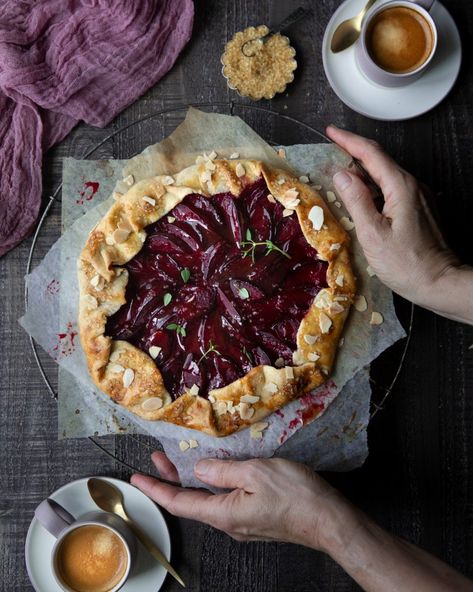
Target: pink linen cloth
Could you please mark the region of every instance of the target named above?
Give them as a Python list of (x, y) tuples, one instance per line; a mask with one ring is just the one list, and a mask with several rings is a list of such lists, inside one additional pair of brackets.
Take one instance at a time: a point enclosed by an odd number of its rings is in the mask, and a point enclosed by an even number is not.
[(192, 0), (3, 0), (0, 4), (0, 257), (20, 242), (31, 232), (40, 211), (42, 186), (41, 171), (43, 153), (54, 144), (62, 140), (79, 121), (101, 127), (110, 122), (117, 114), (158, 81), (172, 66), (191, 35), (194, 11)]

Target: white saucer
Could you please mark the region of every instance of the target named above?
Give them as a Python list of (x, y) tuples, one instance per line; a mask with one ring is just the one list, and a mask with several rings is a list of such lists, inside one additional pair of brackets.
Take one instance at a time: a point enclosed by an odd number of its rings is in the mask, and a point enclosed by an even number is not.
[[(398, 88), (385, 88), (369, 81), (359, 70), (355, 61), (354, 46), (334, 55), (330, 49), (330, 42), (334, 31), (341, 22), (357, 14), (363, 7), (367, 0), (345, 0), (336, 11), (329, 22), (325, 31), (322, 48), (323, 63), (326, 75), (333, 90), (344, 103), (355, 111), (373, 119), (389, 121), (399, 121), (415, 117), (428, 111), (441, 102), (454, 85), (459, 72), (461, 61), (461, 41), (455, 22), (444, 6), (437, 0), (431, 10), (431, 14), (438, 28), (438, 48), (430, 67), (421, 78), (404, 87)], [(387, 0), (381, 0), (376, 6), (384, 4)]]
[[(171, 546), (169, 532), (165, 521), (160, 511), (154, 503), (138, 489), (125, 482), (107, 477), (102, 477), (122, 490), (126, 509), (130, 516), (148, 535), (161, 550), (169, 561)], [(28, 531), (25, 546), (25, 554), (27, 570), (32, 584), (36, 592), (62, 592), (55, 580), (50, 567), (51, 552), (55, 539), (34, 517)], [(167, 573), (163, 567), (139, 544), (136, 560), (131, 576), (120, 592), (156, 592), (161, 588)], [(88, 494), (87, 483), (87, 477), (65, 485), (49, 496), (65, 507), (75, 517), (98, 508)]]

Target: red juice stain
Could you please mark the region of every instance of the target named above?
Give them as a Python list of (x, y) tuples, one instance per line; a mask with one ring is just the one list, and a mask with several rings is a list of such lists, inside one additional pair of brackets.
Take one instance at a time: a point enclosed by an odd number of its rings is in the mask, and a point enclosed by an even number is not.
[(79, 193), (80, 197), (76, 202), (76, 203), (83, 206), (84, 201), (91, 201), (97, 192), (99, 188), (99, 182), (90, 181), (86, 181), (83, 185), (83, 190)]

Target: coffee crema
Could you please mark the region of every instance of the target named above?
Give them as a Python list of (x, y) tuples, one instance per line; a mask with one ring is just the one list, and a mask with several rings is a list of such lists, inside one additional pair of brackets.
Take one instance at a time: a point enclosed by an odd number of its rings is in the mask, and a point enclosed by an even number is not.
[(126, 548), (121, 539), (110, 529), (102, 526), (94, 525), (84, 525), (70, 532), (63, 540), (57, 552), (56, 559), (57, 572), (62, 582), (77, 592), (109, 592), (121, 581), (127, 569), (128, 563), (128, 556)]
[(434, 34), (428, 22), (419, 11), (403, 6), (395, 6), (381, 11), (373, 17), (368, 29), (366, 39), (368, 52), (375, 63), (384, 70), (397, 74), (409, 73), (416, 70), (426, 62), (434, 48)]

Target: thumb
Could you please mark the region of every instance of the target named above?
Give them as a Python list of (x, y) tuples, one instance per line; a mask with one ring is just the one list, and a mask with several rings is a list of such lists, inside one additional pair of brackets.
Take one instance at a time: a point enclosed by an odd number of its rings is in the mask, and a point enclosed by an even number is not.
[(347, 171), (339, 171), (334, 175), (333, 180), (335, 186), (358, 231), (362, 231), (380, 223), (382, 219), (382, 215), (377, 210), (375, 206), (369, 189), (359, 177)]
[(194, 468), (195, 475), (203, 482), (217, 487), (226, 488), (243, 488), (243, 480), (242, 462), (236, 461), (227, 461), (215, 459), (202, 459), (197, 462)]

